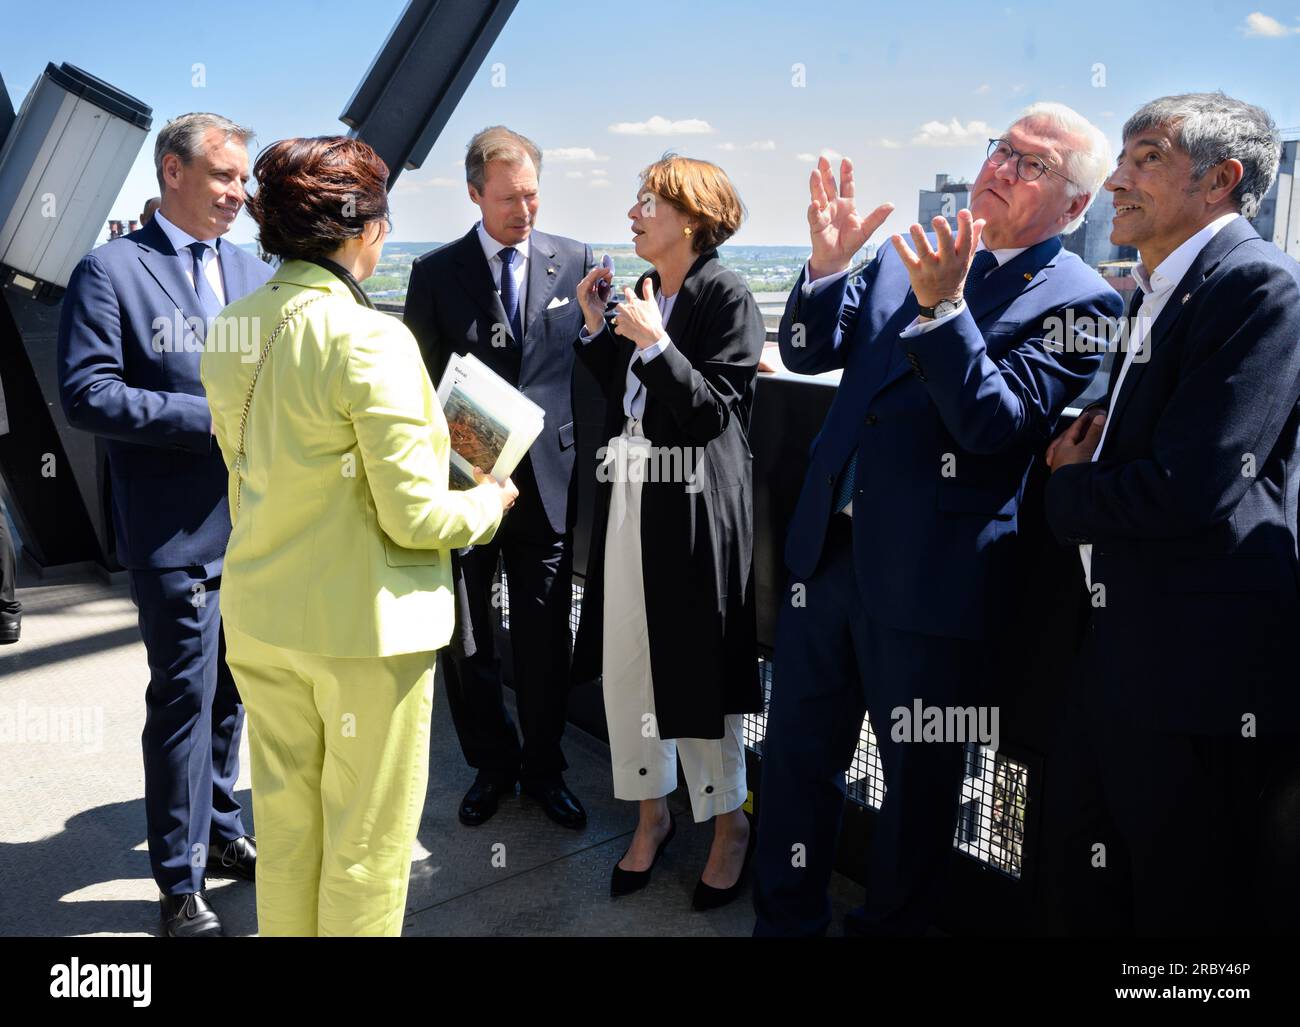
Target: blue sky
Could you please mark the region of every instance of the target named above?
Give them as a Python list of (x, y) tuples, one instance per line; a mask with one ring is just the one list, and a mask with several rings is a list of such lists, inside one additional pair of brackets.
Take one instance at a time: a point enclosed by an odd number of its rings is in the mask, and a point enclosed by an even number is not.
[[(460, 158), (474, 130), (502, 122), (533, 137), (546, 151), (539, 228), (597, 242), (623, 242), (639, 169), (668, 149), (718, 162), (729, 171), (751, 213), (737, 244), (806, 243), (807, 176), (812, 155), (828, 149), (854, 157), (861, 205), (892, 201), (899, 207), (885, 231), (903, 230), (916, 216), (917, 189), (932, 186), (936, 172), (974, 176), (986, 145), (1025, 105), (1039, 99), (1065, 102), (1096, 122), (1117, 143), (1123, 120), (1142, 101), (1166, 93), (1217, 88), (1268, 108), (1281, 128), (1300, 131), (1300, 3), (1265, 0), (1127, 4), (888, 2), (822, 4), (764, 0), (661, 0), (652, 4), (611, 0), (593, 7), (560, 0), (522, 0), (422, 168), (404, 172), (393, 195), (396, 240), (446, 240), (464, 233), (476, 215), (465, 194)], [(76, 64), (153, 105), (155, 125), (190, 110), (215, 110), (256, 128), (259, 146), (286, 136), (345, 132), (338, 116), (404, 5), (403, 0), (270, 0), (234, 8), (131, 0), (6, 2), (0, 45), (0, 70), (16, 106), (48, 61)], [(154, 192), (151, 134), (119, 197), (113, 217), (133, 217)], [(249, 242), (256, 228), (245, 214), (230, 237)], [(202, 65), (203, 85), (194, 85), (195, 65)]]

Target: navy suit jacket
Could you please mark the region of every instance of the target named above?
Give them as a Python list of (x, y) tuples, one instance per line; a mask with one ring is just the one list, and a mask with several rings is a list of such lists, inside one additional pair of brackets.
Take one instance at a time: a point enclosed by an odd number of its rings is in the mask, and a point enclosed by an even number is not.
[(1156, 729), (1237, 733), (1250, 713), (1259, 732), (1298, 729), (1300, 700), (1292, 648), (1300, 622), (1300, 570), (1297, 563), (1297, 495), (1300, 485), (1300, 264), (1260, 238), (1246, 218), (1226, 225), (1201, 251), (1152, 326), (1148, 359), (1130, 365), (1096, 462), (1061, 466), (1047, 482), (1046, 511), (1054, 532), (1063, 542), (1092, 542), (1093, 608), (1087, 636), (1098, 691), (1117, 715)]
[[(581, 309), (576, 299), (577, 285), (593, 264), (590, 247), (571, 239), (534, 231), (530, 234), (524, 340), (509, 339), (509, 345), (493, 344), (510, 336), (509, 323), (475, 228), (463, 238), (417, 258), (412, 267), (403, 319), (416, 338), (436, 387), (452, 354), (472, 353), (544, 410), (545, 426), (514, 477), (522, 498), (512, 517), (542, 517), (556, 535), (565, 532), (569, 524), (575, 450), (574, 413), (575, 363), (573, 343), (582, 325)], [(586, 393), (596, 396), (597, 387), (588, 374)], [(536, 496), (523, 497), (535, 478)], [(551, 308), (552, 300), (569, 301)]]
[(817, 568), (832, 507), (834, 482), (855, 447), (859, 453), (852, 515), (853, 559), (866, 612), (890, 627), (947, 637), (983, 639), (999, 624), (1012, 582), (1008, 547), (1016, 535), (1018, 509), (1029, 465), (1046, 444), (1064, 407), (1084, 390), (1102, 361), (1094, 318), (1120, 314), (1122, 300), (1098, 275), (1054, 238), (1034, 245), (990, 273), (979, 296), (955, 318), (913, 339), (899, 338), (918, 312), (905, 267), (889, 245), (865, 268), (804, 297), (802, 276), (791, 294), (778, 334), (785, 367), (800, 374), (844, 370), (835, 399), (810, 454), (810, 467), (790, 526), (785, 560), (796, 578), (808, 578)]
[[(153, 220), (142, 229), (90, 251), (73, 271), (63, 303), (58, 339), (59, 395), (69, 423), (106, 439), (119, 560), (130, 570), (203, 566), (218, 574), (230, 531), (226, 465), (210, 429), (210, 413), (199, 375), (201, 352), (176, 332), (176, 317), (202, 319), (197, 295), (184, 274), (191, 255), (177, 255), (162, 228)], [(254, 290), (272, 275), (270, 266), (223, 239), (218, 246), (227, 300), (231, 302)]]

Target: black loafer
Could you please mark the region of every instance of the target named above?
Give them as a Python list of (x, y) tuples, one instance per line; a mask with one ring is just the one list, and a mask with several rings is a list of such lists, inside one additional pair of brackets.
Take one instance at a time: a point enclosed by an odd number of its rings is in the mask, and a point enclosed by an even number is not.
[(0, 611), (0, 644), (9, 644), (18, 642), (20, 638), (21, 626), (21, 611), (12, 612)]
[(735, 899), (742, 891), (749, 873), (752, 855), (754, 851), (756, 831), (751, 822), (748, 843), (740, 875), (731, 887), (724, 889), (719, 889), (706, 884), (702, 878), (698, 880), (692, 898), (692, 908), (697, 911), (707, 911), (727, 905)]
[(643, 871), (631, 871), (623, 869), (616, 862), (611, 877), (610, 897), (619, 897), (641, 890), (649, 883), (653, 869), (668, 844), (676, 834), (675, 818), (670, 811), (670, 829), (657, 848), (650, 867)]
[(514, 796), (515, 784), (514, 780), (504, 781), (479, 775), (465, 795), (459, 808), (458, 815), (460, 822), (468, 826), (478, 826), (486, 822), (497, 812), (501, 796)]
[(583, 829), (587, 824), (587, 815), (585, 809), (575, 795), (567, 788), (562, 779), (558, 778), (542, 782), (531, 782), (522, 784), (522, 791), (542, 804), (546, 814), (551, 820), (564, 827), (572, 829)]
[(237, 878), (250, 881), (255, 881), (256, 855), (255, 836), (242, 836), (230, 843), (212, 842), (209, 851), (209, 860), (205, 872), (210, 876)]
[(162, 927), (167, 937), (219, 937), (224, 936), (220, 920), (208, 899), (205, 891), (194, 893), (160, 897)]

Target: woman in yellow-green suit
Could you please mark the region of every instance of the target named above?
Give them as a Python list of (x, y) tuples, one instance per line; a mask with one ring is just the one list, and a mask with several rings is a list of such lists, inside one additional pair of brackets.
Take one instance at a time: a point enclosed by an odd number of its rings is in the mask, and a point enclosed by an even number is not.
[[(216, 438), (227, 461), (232, 530), (224, 564), (222, 606), (228, 657), (250, 724), (254, 814), (258, 836), (257, 907), (261, 935), (400, 935), (414, 841), (425, 797), (435, 651), (448, 643), (454, 620), (449, 550), (490, 540), (517, 492), (476, 471), (480, 484), (467, 491), (448, 491), (448, 429), (413, 336), (398, 320), (375, 310), (356, 284), (374, 271), (386, 233), (388, 168), (367, 144), (340, 136), (275, 142), (255, 162), (258, 191), (248, 202), (263, 249), (284, 261), (266, 285), (226, 308), (207, 336), (201, 367)], [(234, 341), (253, 341), (247, 354)]]

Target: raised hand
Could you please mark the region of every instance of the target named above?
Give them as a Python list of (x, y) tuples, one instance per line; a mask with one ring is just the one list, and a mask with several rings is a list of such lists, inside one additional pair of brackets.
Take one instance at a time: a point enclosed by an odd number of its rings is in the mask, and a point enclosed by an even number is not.
[(810, 202), (808, 213), (812, 251), (809, 263), (810, 281), (837, 273), (849, 267), (854, 255), (895, 209), (892, 203), (882, 204), (864, 217), (856, 212), (852, 161), (847, 158), (841, 160), (840, 181), (837, 187), (828, 158), (821, 156), (817, 167), (810, 175)]
[(917, 251), (911, 249), (900, 235), (893, 235), (892, 241), (907, 270), (918, 304), (931, 307), (943, 300), (959, 301), (962, 297), (966, 278), (985, 223), (983, 219), (973, 220), (971, 212), (964, 208), (957, 215), (958, 229), (955, 241), (946, 217), (936, 216), (932, 222), (939, 249), (934, 249), (919, 224), (912, 224), (910, 234)]
[(583, 313), (585, 325), (589, 335), (594, 336), (604, 329), (603, 313), (605, 309), (605, 301), (601, 300), (596, 290), (597, 283), (604, 281), (613, 283), (613, 272), (611, 268), (596, 265), (579, 283), (576, 297)]
[(648, 276), (642, 284), (642, 294), (639, 298), (630, 286), (624, 289), (624, 301), (618, 304), (614, 322), (615, 333), (632, 340), (639, 349), (645, 349), (659, 341), (664, 335), (662, 316), (653, 294), (652, 280)]

